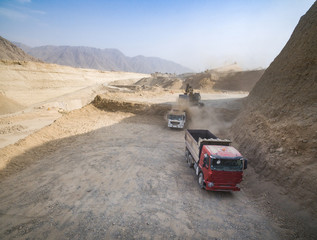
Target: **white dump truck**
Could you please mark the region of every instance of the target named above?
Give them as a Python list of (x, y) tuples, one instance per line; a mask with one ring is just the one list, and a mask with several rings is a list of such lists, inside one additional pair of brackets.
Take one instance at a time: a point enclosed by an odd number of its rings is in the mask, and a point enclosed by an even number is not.
[(185, 125), (186, 121), (186, 115), (185, 111), (182, 111), (178, 109), (173, 109), (168, 113), (167, 117), (168, 125), (169, 128), (174, 128), (183, 129)]

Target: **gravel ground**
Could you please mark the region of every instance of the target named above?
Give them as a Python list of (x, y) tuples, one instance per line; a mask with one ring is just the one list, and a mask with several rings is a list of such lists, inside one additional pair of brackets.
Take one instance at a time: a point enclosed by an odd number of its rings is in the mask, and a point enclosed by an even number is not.
[[(306, 234), (300, 223), (294, 226), (295, 221), (282, 215), (273, 214), (278, 207), (271, 208), (279, 195), (272, 195), (268, 183), (256, 177), (252, 168), (246, 170), (246, 178), (242, 183), (242, 190), (238, 192), (208, 192), (199, 188), (194, 170), (187, 167), (184, 155), (184, 130), (168, 130), (163, 116), (151, 115), (137, 115), (127, 112), (107, 112), (88, 105), (82, 109), (66, 114), (49, 126), (42, 129), (17, 145), (24, 146), (26, 150), (10, 162), (10, 167), (24, 160), (27, 166), (0, 179), (0, 239), (314, 239), (314, 233)], [(193, 110), (207, 116), (211, 112), (213, 119), (223, 124), (218, 126), (214, 130), (226, 137), (227, 133), (223, 128), (228, 126), (240, 105), (239, 101), (223, 99), (219, 102), (215, 100), (205, 102), (205, 109)], [(28, 141), (40, 140), (49, 135), (50, 140), (28, 148)], [(213, 131), (214, 124), (206, 123), (207, 128)], [(259, 186), (266, 186), (265, 192), (259, 191)], [(215, 109), (209, 109), (214, 105)]]
[[(251, 202), (243, 191), (234, 193), (222, 192), (208, 192), (200, 189), (193, 170), (187, 167), (184, 157), (184, 132), (166, 128), (164, 120), (160, 117), (142, 115), (138, 116), (127, 113), (120, 113), (122, 118), (113, 120), (114, 114), (101, 111), (97, 114), (93, 111), (95, 130), (46, 143), (32, 150), (32, 153), (54, 148), (38, 161), (19, 173), (5, 178), (0, 185), (0, 238), (5, 239), (104, 239), (109, 238), (132, 239), (261, 239), (277, 239), (278, 235), (271, 223)], [(81, 127), (89, 125), (79, 111), (77, 118), (68, 118), (65, 123), (68, 127)], [(25, 151), (25, 155), (31, 154)]]

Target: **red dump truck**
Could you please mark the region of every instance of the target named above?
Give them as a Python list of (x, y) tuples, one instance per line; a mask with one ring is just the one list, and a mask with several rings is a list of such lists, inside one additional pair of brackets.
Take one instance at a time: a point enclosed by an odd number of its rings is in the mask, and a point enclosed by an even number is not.
[(223, 140), (218, 138), (213, 134), (207, 130), (188, 130), (185, 131), (185, 141), (186, 147), (185, 152), (186, 160), (189, 166), (194, 168), (198, 177), (199, 186), (207, 190), (216, 191), (240, 191), (239, 183), (242, 181), (243, 174), (243, 170), (247, 168), (247, 161), (234, 147), (230, 146), (231, 140)]

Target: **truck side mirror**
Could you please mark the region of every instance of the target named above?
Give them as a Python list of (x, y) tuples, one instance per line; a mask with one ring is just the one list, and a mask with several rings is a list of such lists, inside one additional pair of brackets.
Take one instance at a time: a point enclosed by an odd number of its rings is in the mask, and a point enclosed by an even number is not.
[(247, 169), (247, 164), (248, 160), (246, 159), (244, 159), (244, 169)]

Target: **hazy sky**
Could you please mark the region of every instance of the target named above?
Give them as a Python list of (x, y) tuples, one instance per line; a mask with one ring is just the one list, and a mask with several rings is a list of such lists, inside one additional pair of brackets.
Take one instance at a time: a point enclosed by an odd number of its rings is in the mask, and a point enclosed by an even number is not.
[(299, 20), (313, 4), (315, 0), (186, 0), (63, 0), (0, 0), (0, 35), (9, 40), (23, 43), (30, 46), (55, 45), (86, 46), (100, 48), (114, 48), (118, 49), (128, 56), (144, 55), (158, 57), (174, 61), (197, 71), (202, 71), (208, 68), (212, 68), (236, 62), (245, 69), (266, 68), (280, 52), (288, 40)]

